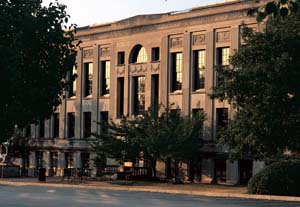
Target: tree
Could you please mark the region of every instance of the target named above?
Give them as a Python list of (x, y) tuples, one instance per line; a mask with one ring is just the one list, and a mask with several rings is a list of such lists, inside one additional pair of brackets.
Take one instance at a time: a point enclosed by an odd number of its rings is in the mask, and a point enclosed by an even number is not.
[(270, 17), (281, 18), (283, 19), (289, 15), (299, 15), (300, 11), (300, 1), (298, 0), (276, 0), (268, 2), (266, 4), (260, 7), (251, 9), (248, 13), (250, 15), (257, 14), (257, 21), (259, 22), (263, 21), (266, 17)]
[(299, 151), (300, 147), (300, 130), (299, 126), (300, 120), (300, 87), (299, 83), (300, 73), (299, 67), (300, 61), (300, 18), (294, 14), (285, 18), (269, 18), (266, 24), (266, 30), (262, 33), (254, 33), (249, 31), (245, 33), (245, 45), (238, 50), (231, 58), (231, 66), (217, 68), (220, 84), (213, 89), (212, 98), (217, 98), (221, 100), (227, 100), (236, 107), (237, 111), (234, 119), (230, 121), (228, 127), (221, 135), (221, 143), (229, 145), (231, 154), (237, 157), (242, 157), (246, 155), (251, 155), (257, 158), (273, 158), (281, 155), (288, 150), (295, 152)]
[[(200, 150), (202, 146), (202, 138), (201, 134), (202, 126), (205, 117), (202, 113), (193, 117), (188, 116), (184, 117), (177, 113), (172, 112), (169, 108), (151, 107), (141, 115), (130, 119), (127, 117), (123, 117), (118, 124), (112, 121), (99, 123), (101, 130), (99, 135), (96, 135), (97, 139), (94, 145), (95, 150), (98, 156), (98, 160), (103, 160), (107, 157), (112, 158), (122, 163), (125, 161), (131, 161), (134, 163), (142, 158), (146, 162), (148, 167), (152, 170), (153, 177), (156, 177), (156, 161), (165, 161), (172, 159), (177, 163), (180, 161), (192, 164), (199, 159)], [(177, 170), (177, 165), (174, 166)]]
[(55, 107), (59, 105), (63, 90), (67, 87), (68, 83), (66, 78), (67, 73), (71, 71), (75, 63), (76, 53), (76, 45), (74, 45), (74, 24), (67, 28), (67, 24), (69, 17), (65, 10), (66, 6), (59, 4), (58, 2), (52, 3), (47, 7), (41, 6), (42, 0), (2, 0), (0, 3), (0, 66), (1, 73), (0, 80), (0, 91), (1, 95), (0, 104), (0, 140), (5, 140), (12, 135), (15, 124), (22, 128), (34, 120), (39, 120), (50, 115)]

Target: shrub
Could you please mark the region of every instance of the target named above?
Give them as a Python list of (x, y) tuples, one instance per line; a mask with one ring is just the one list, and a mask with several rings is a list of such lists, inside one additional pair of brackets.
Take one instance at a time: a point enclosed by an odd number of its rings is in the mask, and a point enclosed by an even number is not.
[(274, 163), (268, 166), (251, 178), (248, 185), (248, 189), (249, 193), (256, 194), (282, 195), (300, 196), (300, 161), (294, 161), (282, 161)]

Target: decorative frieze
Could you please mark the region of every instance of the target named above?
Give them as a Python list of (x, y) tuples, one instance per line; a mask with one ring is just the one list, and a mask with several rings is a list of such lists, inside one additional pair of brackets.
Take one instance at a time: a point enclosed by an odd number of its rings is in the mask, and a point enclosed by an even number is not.
[(159, 62), (157, 63), (152, 63), (151, 66), (151, 72), (154, 73), (158, 73), (160, 69), (160, 63)]
[(117, 76), (124, 76), (125, 74), (125, 66), (118, 66), (117, 69)]
[(109, 48), (111, 47), (101, 47), (100, 50), (100, 56), (103, 57), (110, 56), (111, 49)]
[(225, 42), (230, 41), (230, 32), (229, 30), (227, 31), (223, 31), (217, 32), (217, 36), (216, 41), (219, 42)]
[(171, 41), (171, 46), (172, 48), (181, 47), (183, 46), (183, 38), (181, 37), (172, 37), (170, 43)]
[(129, 71), (130, 75), (145, 75), (145, 74), (147, 71), (147, 64), (131, 64), (129, 67)]
[(194, 45), (201, 45), (206, 43), (206, 38), (205, 34), (196, 34), (198, 35), (193, 35), (193, 40), (192, 38), (193, 44)]
[(83, 57), (84, 59), (89, 58), (93, 58), (93, 49), (87, 49), (83, 51)]

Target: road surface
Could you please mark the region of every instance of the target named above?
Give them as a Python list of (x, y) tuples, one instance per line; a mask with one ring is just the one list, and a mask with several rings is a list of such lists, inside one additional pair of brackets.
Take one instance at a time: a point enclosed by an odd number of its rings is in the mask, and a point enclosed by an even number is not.
[(256, 200), (233, 198), (219, 198), (200, 196), (178, 195), (174, 194), (154, 193), (122, 191), (101, 190), (89, 189), (67, 188), (43, 187), (32, 187), (28, 186), (24, 187), (8, 186), (0, 185), (0, 207), (48, 207), (55, 207), (53, 206), (61, 207), (111, 207), (300, 207), (300, 203), (294, 202), (269, 201), (265, 200)]

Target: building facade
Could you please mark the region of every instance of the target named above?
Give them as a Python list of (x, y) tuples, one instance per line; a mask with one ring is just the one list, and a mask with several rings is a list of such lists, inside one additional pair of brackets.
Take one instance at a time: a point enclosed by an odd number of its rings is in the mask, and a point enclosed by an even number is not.
[(212, 100), (209, 96), (212, 87), (217, 84), (217, 75), (214, 69), (215, 65), (228, 65), (230, 56), (243, 44), (241, 36), (241, 25), (245, 25), (257, 31), (261, 29), (254, 18), (247, 16), (248, 9), (261, 5), (258, 1), (230, 1), (225, 3), (196, 7), (186, 11), (169, 13), (137, 16), (115, 22), (78, 28), (76, 36), (82, 43), (78, 51), (76, 72), (77, 76), (70, 90), (66, 91), (65, 97), (53, 116), (40, 124), (31, 126), (32, 145), (33, 149), (30, 154), (28, 166), (30, 174), (34, 174), (34, 170), (43, 165), (46, 169), (49, 176), (54, 175), (59, 176), (63, 174), (63, 169), (70, 167), (74, 168), (89, 167), (95, 170), (92, 161), (95, 157), (95, 153), (91, 149), (90, 143), (93, 139), (91, 132), (99, 133), (98, 121), (111, 119), (115, 120), (124, 115), (137, 115), (154, 103), (171, 104), (174, 110), (179, 110), (184, 116), (203, 110), (207, 116), (204, 133), (205, 143), (201, 168), (202, 182), (210, 182), (215, 175), (220, 180), (232, 183), (238, 183), (255, 173), (263, 167), (263, 163), (248, 159), (231, 162), (226, 157), (226, 147), (217, 144), (217, 128), (226, 127), (229, 118), (233, 116), (234, 110), (228, 103)]

